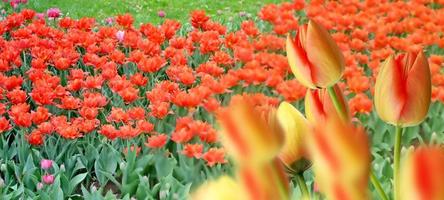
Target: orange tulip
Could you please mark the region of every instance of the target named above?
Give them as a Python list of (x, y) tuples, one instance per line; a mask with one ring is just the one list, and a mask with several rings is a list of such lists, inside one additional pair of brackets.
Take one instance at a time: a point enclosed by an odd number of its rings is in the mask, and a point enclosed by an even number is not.
[(249, 200), (269, 200), (273, 199), (280, 200), (285, 200), (289, 199), (290, 190), (289, 187), (289, 180), (288, 180), (283, 167), (278, 159), (274, 159), (274, 160), (267, 163), (261, 164), (257, 164), (245, 163), (244, 165), (240, 165), (238, 173), (240, 183), (244, 190), (247, 194)]
[(363, 200), (368, 199), (367, 190), (370, 168), (370, 157), (369, 144), (367, 136), (362, 128), (354, 126), (348, 122), (344, 122), (336, 118), (327, 118), (324, 123), (318, 123), (308, 138), (308, 148), (313, 164), (313, 168), (315, 175), (315, 179), (318, 184), (320, 191), (326, 195), (327, 199), (334, 200), (341, 200), (345, 199), (354, 200)]
[(290, 104), (286, 102), (282, 102), (279, 106), (277, 113), (277, 119), (280, 125), (285, 136), (285, 142), (283, 147), (280, 152), (279, 157), (286, 167), (296, 172), (302, 171), (309, 167), (310, 163), (306, 160), (305, 145), (305, 141), (306, 135), (309, 131), (308, 122), (302, 114), (295, 108)]
[(401, 172), (401, 199), (418, 200), (440, 200), (444, 199), (444, 149), (439, 147), (421, 147), (408, 155)]
[(375, 86), (375, 108), (381, 119), (393, 125), (406, 127), (416, 125), (424, 120), (428, 112), (431, 96), (431, 80), (428, 62), (422, 51), (418, 53), (413, 53), (403, 54), (396, 57), (390, 56), (384, 63), (381, 70), (378, 75)]
[(344, 120), (347, 121), (350, 119), (350, 115), (349, 110), (347, 105), (348, 105), (339, 86), (335, 85), (334, 88), (335, 94), (338, 98), (342, 108), (344, 109), (343, 113), (338, 113), (326, 89), (316, 90), (307, 90), (305, 101), (305, 113), (308, 120), (309, 121), (314, 124), (318, 123), (320, 121), (324, 121), (328, 117), (342, 118), (339, 116), (345, 116)]
[(325, 88), (334, 85), (342, 76), (345, 66), (344, 57), (339, 48), (325, 28), (318, 24), (314, 21), (310, 20), (308, 24), (299, 28), (295, 40), (288, 36), (286, 43), (287, 58), (292, 71), (297, 79), (305, 86), (313, 89), (318, 88)]
[(222, 127), (221, 134), (222, 143), (230, 155), (234, 157), (235, 161), (241, 162), (263, 162), (272, 160), (273, 158), (277, 156), (283, 144), (283, 137), (280, 132), (276, 130), (268, 124), (267, 120), (264, 118), (262, 113), (254, 109), (246, 100), (240, 99), (236, 101), (232, 101), (228, 107), (219, 113), (218, 119)]

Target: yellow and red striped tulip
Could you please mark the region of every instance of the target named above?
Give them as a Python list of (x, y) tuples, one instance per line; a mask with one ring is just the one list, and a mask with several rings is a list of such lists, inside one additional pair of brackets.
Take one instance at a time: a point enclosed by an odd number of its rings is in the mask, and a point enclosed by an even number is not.
[(283, 147), (280, 152), (279, 157), (282, 162), (286, 165), (286, 167), (296, 172), (302, 171), (309, 167), (310, 163), (306, 159), (305, 144), (306, 134), (308, 134), (309, 130), (308, 122), (302, 114), (294, 107), (290, 103), (282, 102), (279, 106), (277, 110), (277, 119), (282, 130), (285, 136), (285, 142)]
[(401, 199), (418, 200), (440, 200), (444, 199), (444, 149), (441, 147), (420, 147), (420, 148), (411, 153), (407, 156), (401, 172)]
[(393, 125), (406, 127), (416, 125), (423, 121), (427, 115), (431, 99), (431, 77), (428, 62), (422, 51), (418, 53), (401, 54), (395, 58), (391, 55), (382, 65), (375, 84), (375, 107), (377, 112), (382, 120)]
[(222, 176), (216, 180), (205, 183), (201, 186), (192, 194), (190, 199), (195, 200), (210, 200), (208, 199), (215, 200), (244, 200), (248, 198), (248, 197), (237, 182), (232, 178), (228, 176)]
[(327, 89), (313, 90), (307, 90), (305, 101), (305, 113), (308, 120), (309, 121), (314, 124), (318, 123), (319, 121), (323, 121), (327, 118), (331, 118), (332, 117), (337, 118), (341, 118), (341, 116), (344, 116), (344, 121), (348, 121), (350, 118), (350, 113), (348, 107), (348, 105), (342, 92), (338, 85), (334, 85), (333, 87), (335, 94), (338, 98), (342, 108), (344, 109), (343, 113), (338, 113), (329, 94), (328, 95)]
[(300, 27), (295, 38), (293, 40), (289, 35), (286, 42), (287, 58), (292, 71), (297, 79), (305, 86), (313, 89), (318, 88), (325, 88), (334, 85), (342, 76), (345, 66), (344, 56), (335, 42), (326, 29), (312, 20), (310, 20), (307, 25)]
[(241, 185), (243, 189), (247, 195), (249, 200), (269, 200), (273, 199), (280, 200), (285, 200), (289, 199), (290, 192), (289, 185), (289, 181), (286, 175), (283, 167), (281, 163), (277, 158), (269, 162), (259, 164), (245, 163), (239, 166), (238, 173), (239, 180)]
[(283, 144), (283, 137), (280, 131), (275, 131), (261, 115), (261, 113), (253, 108), (246, 100), (238, 100), (236, 101), (232, 101), (229, 106), (218, 114), (218, 118), (219, 122), (222, 127), (221, 134), (222, 143), (227, 150), (228, 154), (232, 156), (236, 162), (268, 162), (277, 156)]
[(349, 122), (345, 122), (336, 118), (327, 118), (326, 121), (316, 124), (312, 134), (309, 135), (307, 144), (314, 170), (316, 183), (318, 184), (320, 191), (326, 195), (327, 199), (334, 200), (363, 200), (368, 199), (368, 193), (367, 189), (370, 169), (370, 154), (368, 138), (362, 127), (356, 127)]

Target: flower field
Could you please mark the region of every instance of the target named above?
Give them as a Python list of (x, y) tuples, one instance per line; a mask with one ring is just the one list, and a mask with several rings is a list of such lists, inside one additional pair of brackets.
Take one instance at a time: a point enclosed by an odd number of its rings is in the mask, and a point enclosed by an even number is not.
[(141, 22), (126, 12), (101, 20), (91, 17), (75, 18), (65, 17), (63, 9), (51, 8), (43, 13), (27, 8), (27, 0), (3, 1), (6, 10), (1, 13), (0, 32), (0, 199), (192, 199), (196, 200), (255, 199), (313, 199), (354, 200), (369, 199), (444, 200), (444, 149), (440, 146), (444, 141), (444, 20), (444, 1), (417, 1), (354, 0), (334, 1), (314, 0), (307, 2), (300, 0), (264, 5), (253, 16), (242, 15), (228, 21), (218, 19), (204, 10), (192, 10), (186, 20), (170, 18), (170, 13), (158, 13), (158, 22)]

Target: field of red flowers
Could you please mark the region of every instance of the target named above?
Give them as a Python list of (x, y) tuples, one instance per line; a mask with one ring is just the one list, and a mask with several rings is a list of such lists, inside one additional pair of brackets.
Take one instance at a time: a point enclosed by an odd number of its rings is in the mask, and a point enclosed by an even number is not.
[[(314, 0), (309, 2), (295, 1), (265, 5), (253, 19), (246, 18), (228, 25), (219, 23), (201, 10), (191, 11), (188, 24), (166, 18), (162, 24), (135, 24), (130, 14), (119, 15), (104, 25), (91, 18), (73, 19), (59, 16), (56, 11), (43, 15), (27, 9), (7, 14), (0, 25), (0, 199), (186, 199), (195, 192), (194, 199), (389, 199), (395, 192), (397, 168), (402, 144), (406, 162), (401, 187), (404, 199), (444, 199), (444, 174), (444, 150), (420, 145), (439, 144), (444, 141), (444, 73), (444, 2), (420, 0), (409, 1), (359, 0), (332, 1)], [(301, 120), (315, 124), (324, 121), (313, 133), (315, 144), (305, 148), (301, 141), (308, 129), (302, 129)], [(345, 126), (328, 118), (348, 118), (360, 127)], [(274, 131), (287, 134), (284, 142), (275, 136)], [(381, 70), (392, 63), (399, 68)], [(273, 160), (268, 165), (251, 163), (263, 163), (265, 158)], [(282, 161), (290, 178), (284, 177)], [(247, 185), (244, 193), (236, 184)], [(298, 112), (295, 108), (306, 113), (307, 120)], [(240, 175), (240, 182), (228, 177)], [(298, 132), (298, 136), (288, 136), (288, 132)], [(344, 112), (330, 111), (342, 107)], [(331, 88), (316, 92), (316, 88)], [(317, 68), (326, 65), (332, 69)], [(272, 159), (280, 152), (279, 159)], [(301, 65), (309, 66), (300, 70)]]

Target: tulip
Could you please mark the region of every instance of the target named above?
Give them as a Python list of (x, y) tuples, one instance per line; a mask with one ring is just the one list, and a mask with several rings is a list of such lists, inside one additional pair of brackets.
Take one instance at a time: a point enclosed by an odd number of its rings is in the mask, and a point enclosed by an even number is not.
[(239, 185), (233, 178), (226, 176), (222, 176), (216, 180), (208, 182), (199, 187), (198, 190), (191, 195), (191, 200), (207, 200), (209, 199), (214, 200), (228, 200), (226, 199), (234, 200), (245, 200), (246, 196), (239, 186)]
[(42, 182), (49, 185), (53, 183), (55, 178), (53, 175), (45, 175), (43, 176), (42, 177)]
[(289, 199), (289, 195), (290, 193), (288, 181), (283, 167), (278, 159), (275, 159), (267, 163), (256, 164), (248, 163), (239, 166), (238, 172), (239, 180), (241, 186), (246, 193), (249, 200), (269, 200), (274, 199), (285, 200)]
[(311, 164), (306, 160), (305, 147), (305, 137), (309, 130), (308, 126), (308, 122), (302, 114), (295, 108), (290, 104), (286, 102), (282, 102), (279, 106), (277, 113), (277, 118), (285, 136), (285, 142), (283, 147), (280, 152), (279, 156), (280, 160), (284, 163), (286, 167), (297, 173), (301, 172), (308, 168)]
[(349, 122), (345, 122), (335, 118), (327, 118), (326, 121), (317, 124), (311, 134), (308, 134), (308, 141), (307, 145), (313, 164), (313, 170), (315, 174), (315, 179), (319, 187), (320, 191), (326, 195), (327, 199), (334, 200), (350, 199), (352, 200), (356, 199), (363, 200), (368, 199), (367, 190), (370, 168), (370, 157), (369, 144), (367, 136), (362, 128), (356, 127)]
[(340, 113), (335, 107), (331, 97), (326, 89), (316, 90), (307, 90), (305, 101), (305, 113), (308, 121), (314, 124), (318, 123), (319, 121), (323, 121), (327, 118), (334, 117), (340, 119), (341, 117), (344, 121), (348, 121), (350, 118), (350, 113), (347, 105), (348, 105), (339, 86), (336, 85), (332, 87), (335, 97), (337, 97), (338, 103), (340, 107)]
[(273, 158), (277, 156), (283, 144), (283, 138), (280, 133), (280, 131), (275, 131), (261, 115), (263, 114), (254, 109), (246, 100), (240, 99), (237, 101), (232, 101), (229, 106), (218, 114), (218, 119), (222, 129), (220, 133), (222, 143), (226, 149), (228, 154), (234, 157), (235, 161), (240, 162), (263, 162), (272, 160)]
[(53, 161), (48, 159), (42, 159), (40, 163), (41, 168), (45, 170), (50, 169), (52, 167)]
[(314, 21), (310, 20), (308, 24), (300, 27), (295, 38), (293, 40), (289, 35), (286, 42), (287, 58), (292, 71), (297, 79), (305, 86), (313, 89), (318, 88), (326, 88), (335, 84), (342, 76), (345, 66), (344, 57), (339, 48), (325, 28), (318, 24)]
[(407, 156), (401, 172), (401, 187), (402, 191), (401, 195), (401, 199), (418, 200), (439, 200), (444, 199), (444, 149), (439, 147), (421, 147)]
[(428, 62), (422, 51), (418, 53), (413, 53), (403, 54), (396, 57), (390, 56), (382, 65), (375, 84), (375, 107), (377, 112), (382, 120), (393, 125), (402, 127), (413, 126), (418, 124), (424, 120), (428, 112), (431, 96), (431, 77)]

